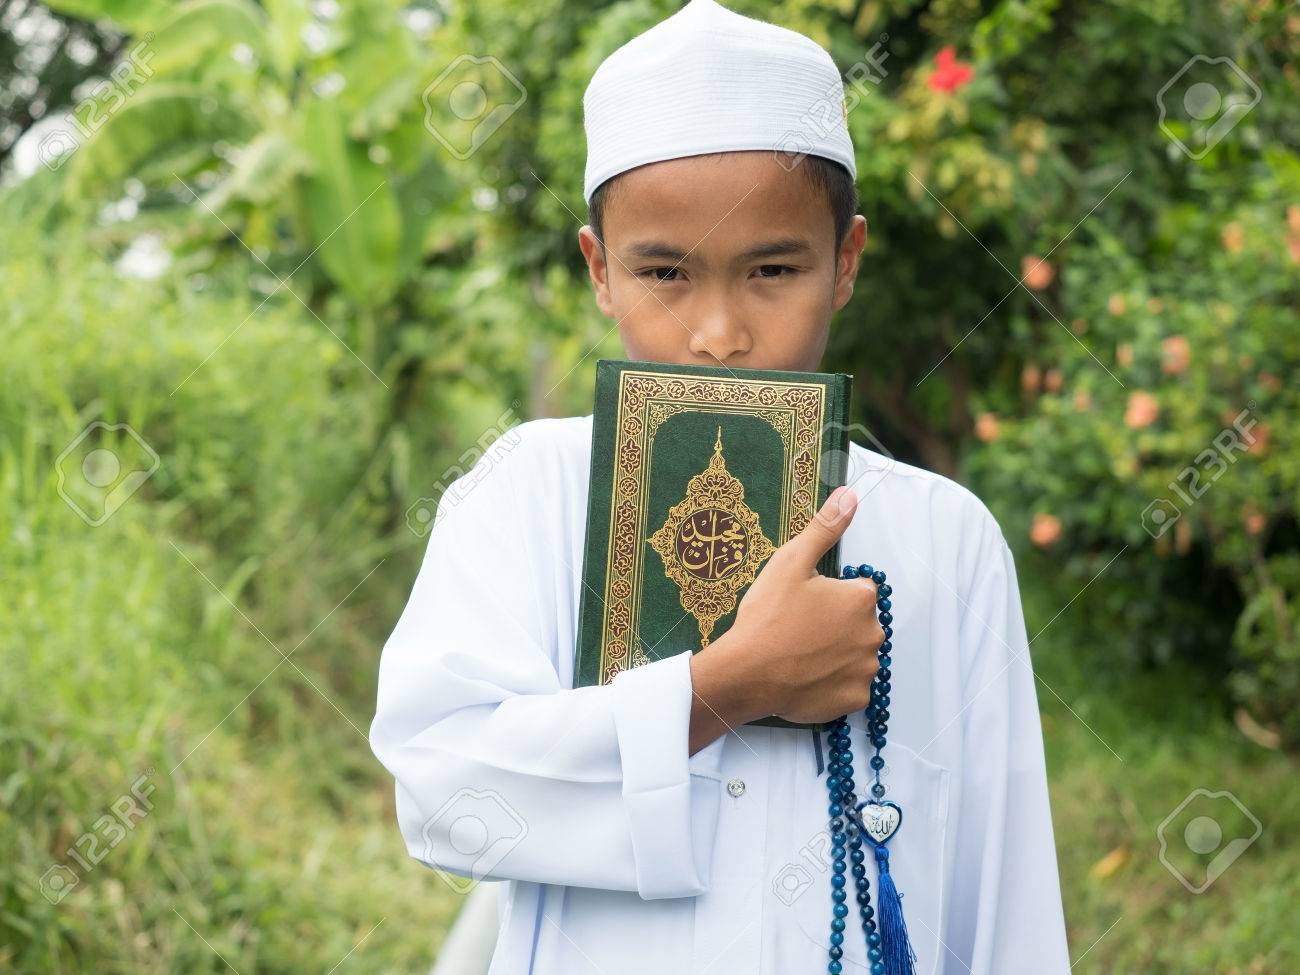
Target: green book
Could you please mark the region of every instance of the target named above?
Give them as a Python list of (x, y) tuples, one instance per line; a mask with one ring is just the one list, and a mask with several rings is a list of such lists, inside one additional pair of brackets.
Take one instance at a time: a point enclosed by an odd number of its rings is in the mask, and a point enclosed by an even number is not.
[[(804, 528), (847, 474), (850, 375), (724, 368), (600, 359), (595, 384), (589, 497), (574, 686), (609, 683), (619, 671), (690, 650), (697, 653), (731, 627), (741, 597), (773, 551)], [(839, 577), (839, 543), (818, 562), (819, 573)], [(816, 727), (769, 716), (752, 723), (785, 727)]]

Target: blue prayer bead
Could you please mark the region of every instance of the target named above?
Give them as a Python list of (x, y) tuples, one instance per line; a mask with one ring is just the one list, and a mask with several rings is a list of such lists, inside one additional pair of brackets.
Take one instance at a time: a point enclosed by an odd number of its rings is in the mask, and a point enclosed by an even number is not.
[(881, 961), (883, 957), (882, 952), (877, 948), (873, 948), (868, 951), (868, 958), (873, 962)]
[(842, 919), (847, 916), (848, 910), (845, 904), (835, 904), (833, 907), (833, 914), (836, 919)]
[(860, 847), (853, 850), (850, 855), (850, 859), (855, 865), (859, 865), (864, 862), (865, 854)]
[(833, 918), (831, 923), (832, 931), (837, 932), (843, 932), (846, 925), (841, 916)]
[(842, 968), (840, 961), (833, 960), (828, 963), (828, 972), (832, 975), (840, 975)]
[(874, 568), (869, 564), (865, 564), (858, 565), (857, 569), (861, 576), (874, 578)]
[(892, 637), (894, 633), (892, 626), (887, 624), (882, 623), (882, 628), (886, 641), (892, 640)]
[(829, 789), (838, 790), (841, 788), (841, 780), (838, 775), (834, 774), (828, 776), (827, 783)]
[(892, 613), (885, 611), (881, 611), (877, 616), (882, 627), (890, 626), (894, 620)]
[(878, 948), (881, 944), (881, 936), (877, 933), (871, 933), (867, 939), (867, 944), (872, 948)]
[(852, 873), (855, 878), (865, 878), (865, 865), (862, 863), (855, 863), (852, 868)]
[(844, 889), (837, 888), (832, 891), (832, 900), (837, 903), (843, 902), (846, 898), (846, 893)]
[(889, 612), (892, 608), (892, 603), (890, 599), (886, 598), (879, 598), (877, 601), (877, 611)]
[(872, 795), (879, 799), (885, 795), (885, 788), (882, 784), (878, 783), (872, 786)]
[(833, 869), (837, 872), (843, 872), (846, 868), (846, 862), (841, 858), (836, 858), (833, 863)]
[(831, 882), (833, 888), (843, 888), (846, 882), (844, 877), (842, 874), (832, 875)]
[(873, 745), (877, 748), (883, 748), (886, 744), (886, 739), (880, 735), (876, 735), (871, 738)]
[(878, 651), (881, 656), (880, 661), (883, 666), (888, 666), (889, 664), (886, 659), (892, 650), (893, 648), (891, 640), (886, 639), (882, 644)]
[(858, 904), (864, 907), (868, 907), (870, 904), (870, 897), (868, 891), (865, 889), (858, 892), (857, 897)]
[(832, 946), (839, 947), (843, 942), (843, 934), (837, 931), (832, 933), (830, 939)]
[(881, 585), (878, 590), (879, 595), (887, 598), (891, 596), (893, 592), (892, 586), (886, 583)]
[(881, 722), (887, 722), (890, 717), (890, 712), (888, 708), (882, 706), (879, 711), (878, 716), (878, 720)]
[(828, 812), (831, 817), (840, 816), (843, 812), (843, 808), (841, 804), (837, 803), (831, 803), (828, 808)]
[(871, 577), (874, 583), (881, 585), (886, 582), (886, 572), (879, 570), (877, 570), (871, 573)]
[(881, 756), (877, 755), (870, 758), (870, 764), (872, 768), (878, 770), (883, 768), (885, 764), (884, 760)]
[(892, 670), (887, 666), (882, 665), (877, 674), (877, 677), (885, 681), (889, 681), (892, 676)]
[(846, 579), (853, 579), (859, 577), (859, 573), (855, 567), (851, 566), (846, 566), (842, 569), (841, 578)]
[(885, 975), (886, 969), (883, 962), (876, 962), (872, 964), (871, 971), (871, 975)]
[(855, 785), (855, 780), (851, 777), (842, 780), (842, 790), (846, 792), (852, 791)]

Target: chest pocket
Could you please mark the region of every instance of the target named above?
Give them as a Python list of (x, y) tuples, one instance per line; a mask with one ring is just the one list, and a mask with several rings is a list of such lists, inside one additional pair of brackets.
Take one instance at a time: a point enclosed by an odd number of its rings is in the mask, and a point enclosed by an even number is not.
[[(904, 916), (917, 958), (916, 975), (933, 975), (941, 970), (941, 910), (944, 898), (945, 864), (951, 839), (949, 800), (951, 772), (892, 740), (883, 752), (887, 765), (881, 780), (887, 787), (886, 799), (897, 803), (903, 811), (902, 825), (889, 843), (891, 873), (902, 898)], [(800, 851), (805, 883), (787, 885), (795, 896), (786, 898), (803, 935), (825, 951), (828, 947), (832, 914), (830, 836), (826, 825), (828, 800), (825, 779), (810, 778), (796, 790), (790, 849)], [(870, 971), (849, 860), (845, 876), (848, 908), (842, 962), (844, 973), (865, 973)], [(860, 801), (870, 795), (869, 759), (872, 752), (864, 752), (864, 716), (860, 711), (850, 717), (855, 789)], [(875, 859), (867, 843), (863, 843), (872, 907), (879, 911), (879, 884)]]

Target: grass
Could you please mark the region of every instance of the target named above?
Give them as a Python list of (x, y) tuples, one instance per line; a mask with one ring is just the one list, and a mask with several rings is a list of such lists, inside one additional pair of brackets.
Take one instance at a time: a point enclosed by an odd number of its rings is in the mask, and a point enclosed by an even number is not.
[[(1236, 730), (1214, 680), (1176, 663), (1141, 672), (1108, 665), (1087, 639), (1088, 601), (1086, 595), (1033, 644), (1047, 754), (1054, 822), (1072, 958), (1077, 972), (1212, 973), (1227, 975), (1280, 975), (1300, 970), (1300, 935), (1293, 920), (1300, 891), (1300, 795), (1295, 758), (1251, 744)], [(1158, 828), (1194, 790), (1232, 793), (1260, 822), (1263, 832), (1202, 894), (1190, 893), (1162, 862)], [(1225, 844), (1233, 835), (1251, 836), (1254, 825), (1226, 799), (1199, 795), (1166, 827), (1167, 859), (1198, 887), (1216, 853), (1199, 855), (1187, 847), (1186, 825), (1203, 814), (1220, 821)], [(1055, 615), (1042, 593), (1026, 590), (1026, 613), (1031, 634)]]

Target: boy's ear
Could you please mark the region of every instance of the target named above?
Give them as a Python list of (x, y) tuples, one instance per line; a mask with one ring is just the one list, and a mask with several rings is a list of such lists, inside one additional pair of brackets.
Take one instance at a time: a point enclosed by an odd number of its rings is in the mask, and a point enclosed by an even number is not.
[(846, 231), (837, 256), (837, 271), (833, 295), (833, 310), (837, 311), (846, 305), (853, 293), (856, 275), (859, 269), (861, 253), (865, 244), (867, 231), (866, 218), (859, 214), (855, 214)]
[(608, 275), (608, 266), (603, 248), (593, 229), (588, 224), (579, 229), (579, 247), (587, 264), (590, 278), (592, 282), (597, 306), (606, 317), (613, 318), (614, 314)]

